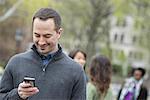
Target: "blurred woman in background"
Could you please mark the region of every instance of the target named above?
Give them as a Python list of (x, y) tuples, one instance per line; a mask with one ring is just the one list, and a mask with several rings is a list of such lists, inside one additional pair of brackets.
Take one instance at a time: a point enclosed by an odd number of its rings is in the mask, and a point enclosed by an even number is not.
[(87, 84), (87, 100), (113, 100), (112, 92), (109, 90), (109, 86), (111, 81), (111, 77), (112, 69), (111, 63), (108, 58), (104, 57), (106, 56), (96, 55), (98, 56), (94, 56), (94, 58), (93, 58), (89, 67), (90, 80)]
[[(86, 74), (86, 61), (87, 56), (85, 52), (79, 49), (75, 49), (73, 50), (69, 53), (69, 57), (70, 57), (76, 61), (76, 62), (80, 64), (83, 69), (84, 69), (85, 73)], [(88, 82), (88, 76), (86, 75), (86, 81)]]
[(83, 68), (84, 70), (85, 68), (86, 61), (86, 57), (87, 57), (85, 52), (81, 50), (77, 49), (74, 49), (76, 50), (72, 50), (69, 54), (69, 58), (70, 57), (80, 64)]

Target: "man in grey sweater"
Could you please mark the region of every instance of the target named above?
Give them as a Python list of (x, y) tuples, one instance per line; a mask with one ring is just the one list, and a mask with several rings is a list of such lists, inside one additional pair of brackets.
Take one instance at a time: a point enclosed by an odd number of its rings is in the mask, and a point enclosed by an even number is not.
[[(86, 100), (86, 81), (84, 72), (80, 65), (75, 62), (63, 53), (62, 49), (58, 42), (59, 39), (62, 33), (61, 23), (61, 19), (58, 13), (54, 10), (50, 8), (42, 8), (37, 11), (33, 17), (32, 27), (33, 33), (33, 41), (34, 43), (31, 49), (23, 53), (13, 56), (9, 61), (5, 69), (0, 85), (0, 100)], [(35, 86), (33, 86), (29, 83), (24, 81), (24, 77), (28, 77), (35, 78)]]

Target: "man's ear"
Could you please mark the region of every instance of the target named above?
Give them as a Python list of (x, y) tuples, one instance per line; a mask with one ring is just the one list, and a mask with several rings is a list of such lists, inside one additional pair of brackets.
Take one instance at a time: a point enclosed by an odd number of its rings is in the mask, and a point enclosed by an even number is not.
[(63, 29), (61, 27), (58, 31), (59, 34), (61, 35), (63, 33)]
[(60, 38), (62, 33), (63, 33), (63, 29), (61, 28), (57, 31), (58, 35), (58, 38)]

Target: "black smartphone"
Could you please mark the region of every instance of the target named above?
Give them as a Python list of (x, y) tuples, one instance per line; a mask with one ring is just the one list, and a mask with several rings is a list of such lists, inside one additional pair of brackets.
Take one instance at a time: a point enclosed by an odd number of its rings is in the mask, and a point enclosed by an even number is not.
[(33, 86), (31, 87), (35, 87), (35, 78), (31, 77), (24, 77), (24, 82), (29, 83)]

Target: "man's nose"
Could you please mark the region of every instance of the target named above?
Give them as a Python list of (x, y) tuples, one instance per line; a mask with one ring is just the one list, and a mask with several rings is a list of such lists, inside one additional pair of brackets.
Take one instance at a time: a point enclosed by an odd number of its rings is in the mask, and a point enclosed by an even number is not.
[(39, 42), (38, 44), (41, 45), (45, 44), (46, 42), (44, 38), (45, 37), (40, 37)]

